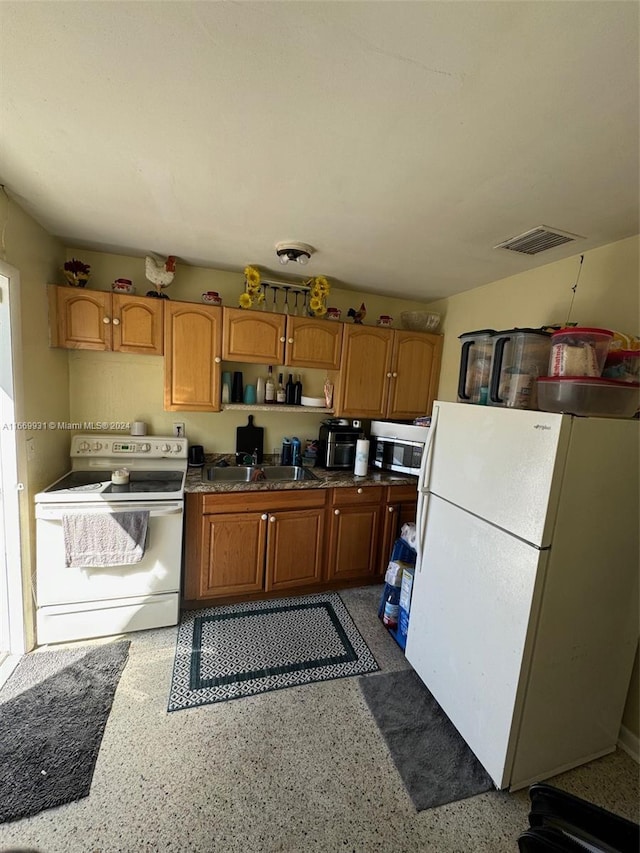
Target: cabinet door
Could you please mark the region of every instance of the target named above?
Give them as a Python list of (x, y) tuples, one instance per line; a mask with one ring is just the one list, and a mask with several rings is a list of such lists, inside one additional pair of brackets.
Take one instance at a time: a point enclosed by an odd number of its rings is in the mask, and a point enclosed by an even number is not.
[(163, 355), (163, 304), (166, 300), (155, 298), (140, 297), (121, 294), (112, 294), (113, 310), (113, 350), (118, 351), (154, 355)]
[(380, 551), (379, 571), (383, 574), (386, 570), (394, 543), (399, 538), (403, 524), (411, 522), (415, 523), (417, 503), (416, 490), (413, 486), (400, 486), (396, 487), (388, 487), (386, 501), (383, 509), (382, 528), (382, 537)]
[(374, 487), (370, 489), (363, 489), (358, 502), (349, 502), (344, 493), (354, 491), (350, 489), (334, 489), (333, 504), (330, 509), (331, 517), (331, 527), (329, 538), (328, 580), (360, 578), (366, 579), (379, 572), (379, 556), (378, 549), (381, 507), (379, 500), (381, 489)]
[(421, 415), (429, 414), (436, 394), (439, 375), (443, 340), (442, 336), (416, 332), (399, 330), (394, 332), (394, 341), (392, 361), (392, 374), (389, 393), (389, 401), (386, 417), (396, 419), (409, 419)]
[(285, 365), (335, 370), (339, 369), (341, 356), (343, 324), (325, 320), (302, 317), (289, 316), (287, 320), (286, 335)]
[(168, 411), (195, 411), (212, 412), (220, 410), (220, 350), (222, 311), (220, 307), (181, 302), (167, 302), (164, 308), (164, 341), (165, 349), (164, 372), (164, 409)]
[(203, 598), (226, 595), (233, 595), (261, 591), (263, 587), (265, 544), (266, 540), (266, 514), (252, 512), (248, 513), (216, 514), (202, 516), (202, 539), (200, 577), (198, 597)]
[(299, 511), (275, 512), (269, 515), (265, 587), (266, 591), (300, 587), (321, 582), (324, 550), (324, 509), (308, 509)]
[(58, 332), (58, 346), (72, 349), (111, 350), (112, 344), (111, 292), (58, 287), (56, 300)]
[(253, 312), (242, 309), (223, 308), (224, 324), (222, 354), (223, 359), (238, 362), (245, 362), (267, 364), (283, 364), (286, 316), (281, 314)]
[(337, 414), (350, 417), (359, 417), (374, 418), (384, 417), (386, 412), (392, 350), (393, 330), (359, 325), (349, 326), (344, 325)]

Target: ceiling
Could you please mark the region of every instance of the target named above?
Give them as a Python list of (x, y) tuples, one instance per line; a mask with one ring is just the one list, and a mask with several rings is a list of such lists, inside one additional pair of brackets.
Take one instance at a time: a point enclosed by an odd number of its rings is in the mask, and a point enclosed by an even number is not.
[[(300, 273), (326, 275), (338, 286), (421, 300), (445, 297), (639, 232), (639, 5), (634, 2), (429, 2), (271, 2), (20, 2), (0, 2), (0, 180), (19, 205), (68, 246), (131, 254), (176, 254), (182, 263), (240, 271), (248, 262), (274, 273), (298, 271), (298, 265), (279, 266), (275, 242), (293, 240), (310, 243), (317, 251)], [(543, 223), (586, 238), (532, 257), (492, 248), (499, 242)]]

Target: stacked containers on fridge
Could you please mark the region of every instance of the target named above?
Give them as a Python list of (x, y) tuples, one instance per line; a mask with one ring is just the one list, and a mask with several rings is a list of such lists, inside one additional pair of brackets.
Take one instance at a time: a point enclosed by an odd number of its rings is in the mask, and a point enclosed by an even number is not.
[(492, 329), (485, 329), (464, 333), (458, 337), (462, 344), (458, 384), (458, 402), (481, 404), (486, 404), (488, 395), (491, 362), (493, 349), (493, 341), (496, 331)]
[(496, 333), (493, 340), (493, 350), (489, 388), (489, 405), (503, 407), (523, 409), (537, 409), (536, 381), (538, 377), (545, 376), (548, 368), (551, 346), (551, 333), (545, 330), (524, 328), (505, 330)]

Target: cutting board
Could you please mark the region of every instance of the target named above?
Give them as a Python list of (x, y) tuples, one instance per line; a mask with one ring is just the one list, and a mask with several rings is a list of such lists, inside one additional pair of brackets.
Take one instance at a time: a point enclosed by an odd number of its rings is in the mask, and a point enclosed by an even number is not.
[(252, 454), (257, 449), (257, 462), (260, 464), (263, 460), (264, 428), (253, 426), (253, 415), (248, 415), (248, 422), (246, 426), (237, 427), (236, 450), (236, 454)]

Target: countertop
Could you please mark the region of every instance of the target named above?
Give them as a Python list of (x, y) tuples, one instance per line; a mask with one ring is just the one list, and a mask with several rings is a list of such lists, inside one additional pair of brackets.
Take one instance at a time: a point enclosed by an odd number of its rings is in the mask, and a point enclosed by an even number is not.
[[(417, 476), (384, 471), (370, 467), (366, 476), (355, 476), (352, 471), (328, 470), (320, 468), (311, 468), (317, 480), (289, 481), (260, 481), (252, 483), (240, 482), (202, 482), (203, 467), (190, 467), (187, 473), (185, 488), (185, 493), (211, 493), (250, 492), (329, 488), (378, 486), (415, 485), (417, 490)], [(204, 469), (224, 459), (231, 462), (233, 455), (227, 454), (206, 454)], [(269, 456), (265, 456), (263, 465), (278, 464), (271, 461)]]

